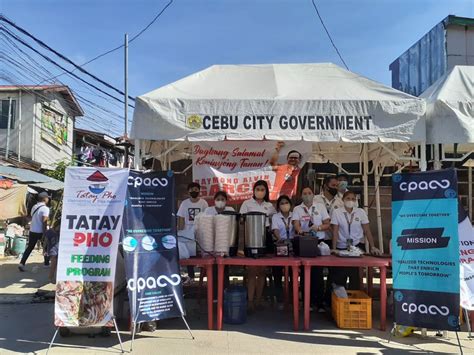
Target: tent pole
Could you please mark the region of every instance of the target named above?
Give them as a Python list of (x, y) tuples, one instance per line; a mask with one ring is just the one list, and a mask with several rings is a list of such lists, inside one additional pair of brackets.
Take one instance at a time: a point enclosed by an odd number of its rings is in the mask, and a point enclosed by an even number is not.
[(375, 168), (374, 172), (375, 182), (375, 193), (376, 211), (377, 221), (378, 243), (378, 247), (382, 253), (384, 253), (383, 234), (381, 210), (380, 191), (380, 169), (378, 165)]
[(440, 170), (442, 166), (441, 166), (439, 150), (439, 145), (437, 144), (436, 144), (432, 146), (434, 146), (434, 169), (436, 170)]
[(425, 171), (427, 170), (426, 151), (426, 143), (424, 140), (420, 146), (420, 169), (421, 171)]
[(141, 170), (142, 166), (141, 146), (141, 142), (139, 139), (135, 139), (134, 142), (135, 151), (134, 152), (134, 169), (137, 170)]
[[(368, 147), (367, 143), (363, 143), (363, 176), (364, 200), (363, 198), (364, 204), (364, 209), (368, 216), (369, 211), (368, 210), (368, 201), (369, 197), (368, 186), (368, 169), (369, 171), (368, 162)], [(369, 253), (369, 246), (367, 242), (365, 243), (366, 247), (366, 252)]]
[(472, 221), (473, 217), (473, 205), (472, 201), (473, 197), (473, 185), (472, 172), (472, 168), (470, 165), (468, 168), (468, 200), (469, 198), (468, 204), (468, 208), (470, 220)]

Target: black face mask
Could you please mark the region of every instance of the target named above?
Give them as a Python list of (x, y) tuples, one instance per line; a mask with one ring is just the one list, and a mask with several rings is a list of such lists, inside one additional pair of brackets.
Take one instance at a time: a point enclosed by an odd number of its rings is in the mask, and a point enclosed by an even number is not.
[(337, 194), (338, 190), (337, 188), (329, 188), (327, 189), (329, 193), (333, 196), (335, 196)]
[(195, 191), (191, 191), (193, 192), (190, 192), (190, 196), (194, 199), (198, 197), (199, 196), (199, 192)]

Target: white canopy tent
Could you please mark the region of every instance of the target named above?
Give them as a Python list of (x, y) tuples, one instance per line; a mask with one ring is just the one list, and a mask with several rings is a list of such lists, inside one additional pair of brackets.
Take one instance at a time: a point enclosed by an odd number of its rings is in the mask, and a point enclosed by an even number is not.
[[(259, 140), (292, 141), (301, 140), (313, 142), (313, 153), (310, 162), (333, 162), (342, 170), (341, 163), (354, 162), (363, 162), (361, 172), (364, 178), (364, 195), (368, 195), (368, 175), (373, 172), (376, 177), (376, 191), (383, 167), (399, 162), (405, 163), (419, 161), (422, 169), (426, 169), (425, 140), (424, 101), (341, 68), (333, 64), (317, 64), (222, 65), (216, 65), (138, 97), (136, 101), (131, 135), (141, 153), (157, 157), (169, 167), (171, 161), (190, 157), (190, 146), (191, 142), (231, 140)], [(376, 193), (379, 238), (381, 246), (380, 196)], [(413, 148), (420, 144), (420, 153), (413, 156)], [(372, 171), (369, 171), (369, 160), (374, 162)], [(140, 154), (134, 154), (137, 158), (136, 165), (140, 163)]]
[[(423, 93), (420, 97), (426, 100), (427, 107), (426, 111), (427, 143), (434, 145), (434, 164), (436, 169), (441, 168), (441, 161), (452, 161), (461, 162), (466, 160), (474, 151), (474, 66), (455, 66), (438, 80)], [(468, 164), (469, 174), (468, 189), (469, 187), (469, 211), (472, 219), (472, 164)], [(445, 152), (452, 151), (452, 144), (457, 144), (456, 151), (464, 154), (460, 157), (450, 158), (445, 157)]]

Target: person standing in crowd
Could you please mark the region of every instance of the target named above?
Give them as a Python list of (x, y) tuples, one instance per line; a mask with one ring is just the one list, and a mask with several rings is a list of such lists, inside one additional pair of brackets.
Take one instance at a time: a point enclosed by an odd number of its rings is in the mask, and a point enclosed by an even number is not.
[(56, 284), (56, 279), (57, 265), (59, 244), (60, 232), (60, 220), (56, 220), (51, 227), (46, 231), (44, 235), (46, 242), (46, 246), (47, 254), (50, 259), (51, 266), (50, 267), (49, 277), (50, 283)]
[[(350, 183), (350, 176), (344, 173), (341, 173), (337, 175), (338, 183), (338, 190), (337, 197), (341, 200), (342, 200), (343, 194), (348, 191), (349, 191), (348, 187)], [(357, 207), (359, 207), (359, 202), (357, 199)]]
[[(292, 223), (292, 203), (290, 198), (286, 195), (283, 195), (278, 198), (276, 205), (277, 213), (272, 216), (272, 222), (271, 227), (276, 244), (288, 241), (294, 238), (294, 227)], [(283, 289), (282, 276), (283, 278), (283, 267), (279, 266), (272, 267), (272, 269), (279, 311), (283, 309), (282, 299)]]
[[(356, 204), (356, 194), (350, 191), (346, 191), (343, 196), (344, 207), (334, 210), (331, 217), (331, 223), (333, 227), (333, 231), (332, 250), (346, 250), (351, 246), (357, 247), (363, 251), (365, 250), (365, 237), (369, 244), (370, 253), (374, 255), (381, 255), (380, 251), (375, 247), (373, 237), (370, 230), (368, 216), (362, 208), (358, 208)], [(336, 285), (347, 287), (347, 281), (349, 278), (348, 290), (358, 290), (360, 287), (359, 268), (334, 268), (332, 280)]]
[[(18, 267), (21, 272), (25, 271), (25, 265), (28, 258), (35, 247), (38, 241), (42, 240), (43, 236), (47, 229), (47, 224), (49, 216), (50, 210), (47, 205), (49, 201), (49, 197), (46, 192), (42, 192), (38, 194), (38, 203), (33, 206), (31, 210), (31, 220), (30, 231), (28, 241), (28, 246), (23, 254), (22, 258)], [(44, 265), (47, 266), (49, 265), (49, 259), (45, 254), (44, 259)]]
[(227, 203), (228, 197), (225, 191), (218, 191), (214, 196), (214, 206), (208, 207), (206, 208), (204, 212), (206, 215), (210, 215), (212, 216), (217, 215), (225, 211), (236, 211), (231, 207), (226, 205)]
[[(305, 187), (302, 191), (302, 204), (295, 207), (292, 220), (295, 226), (296, 234), (303, 235), (309, 234), (314, 236), (319, 239), (320, 242), (324, 243), (326, 238), (326, 232), (330, 227), (330, 217), (324, 205), (315, 201), (314, 194), (310, 187)], [(322, 313), (325, 312), (324, 301), (325, 288), (323, 267), (312, 267), (311, 272), (311, 300), (312, 306), (317, 308), (318, 312)], [(328, 284), (326, 288), (330, 288)]]
[(280, 195), (285, 195), (292, 197), (297, 191), (298, 176), (301, 170), (299, 165), (303, 156), (296, 150), (289, 151), (287, 155), (287, 162), (283, 164), (278, 164), (279, 155), (281, 150), (285, 144), (284, 142), (278, 142), (273, 155), (270, 160), (270, 164), (273, 170), (276, 174), (271, 198), (274, 200)]
[(338, 189), (339, 183), (338, 179), (334, 176), (326, 176), (323, 181), (322, 189), (320, 194), (316, 195), (314, 198), (314, 202), (323, 204), (326, 208), (326, 209), (330, 216), (332, 212), (335, 209), (343, 207), (342, 199), (338, 197)]
[[(253, 198), (244, 201), (240, 209), (240, 213), (243, 214), (250, 212), (258, 212), (265, 213), (267, 217), (266, 220), (266, 227), (269, 228), (270, 226), (269, 218), (277, 212), (269, 200), (270, 193), (267, 182), (263, 180), (258, 180), (253, 187)], [(249, 311), (259, 310), (263, 308), (263, 305), (261, 304), (266, 275), (265, 272), (265, 268), (261, 267), (248, 267), (247, 270)]]
[[(177, 213), (178, 219), (178, 230), (182, 230), (191, 231), (194, 233), (194, 225), (196, 216), (207, 208), (208, 208), (208, 204), (205, 200), (200, 198), (200, 183), (192, 182), (187, 186), (187, 190), (190, 196), (190, 197), (182, 202), (179, 208)], [(188, 276), (192, 279), (194, 279), (195, 275), (193, 266), (187, 266)]]

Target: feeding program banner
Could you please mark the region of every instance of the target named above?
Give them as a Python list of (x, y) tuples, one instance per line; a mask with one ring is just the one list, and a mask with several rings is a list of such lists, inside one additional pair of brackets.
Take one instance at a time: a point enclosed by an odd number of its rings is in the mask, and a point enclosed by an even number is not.
[(460, 302), (458, 221), (457, 175), (454, 169), (435, 171), (392, 175), (392, 248), (394, 291), (395, 323), (402, 325), (441, 330), (459, 330), (459, 306)]
[(474, 229), (466, 211), (460, 204), (459, 207), (459, 228), (460, 262), (460, 291), (461, 305), (464, 309), (472, 311), (474, 310)]
[(299, 174), (302, 167), (309, 158), (312, 151), (312, 146), (310, 142), (302, 142), (250, 141), (222, 141), (218, 142), (202, 142), (193, 144), (192, 150), (193, 162), (193, 180), (201, 185), (201, 191), (202, 197), (211, 201), (216, 192), (222, 190), (226, 191), (232, 203), (239, 203), (253, 196), (252, 188), (254, 183), (259, 180), (266, 180), (269, 186), (271, 200), (277, 200), (280, 195), (292, 196), (296, 193)]
[(129, 299), (132, 318), (135, 323), (178, 317), (184, 315), (183, 296), (179, 266), (179, 259), (176, 235), (175, 210), (175, 195), (174, 176), (172, 172), (159, 172), (141, 173), (131, 171), (128, 180), (128, 189), (127, 200), (124, 214), (123, 235), (123, 246)]
[(113, 317), (113, 306), (114, 282), (118, 245), (122, 226), (123, 208), (125, 201), (128, 173), (128, 169), (119, 169), (76, 167), (66, 168), (59, 247), (55, 307), (55, 326), (99, 326), (110, 325)]

